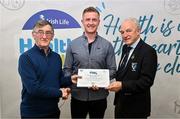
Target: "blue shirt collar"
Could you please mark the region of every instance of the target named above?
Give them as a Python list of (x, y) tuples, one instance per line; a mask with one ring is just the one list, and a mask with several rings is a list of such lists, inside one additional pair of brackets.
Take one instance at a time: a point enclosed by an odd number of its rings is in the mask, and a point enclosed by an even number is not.
[[(44, 54), (45, 54), (44, 50), (40, 48), (35, 44), (34, 47), (35, 49)], [(52, 50), (49, 46), (48, 51), (48, 56), (52, 51)]]

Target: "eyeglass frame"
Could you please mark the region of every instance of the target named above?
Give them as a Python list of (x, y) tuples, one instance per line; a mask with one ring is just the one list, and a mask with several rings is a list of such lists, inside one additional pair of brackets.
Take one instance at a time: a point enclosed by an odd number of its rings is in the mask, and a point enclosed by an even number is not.
[(33, 33), (35, 33), (42, 37), (45, 35), (46, 37), (50, 37), (55, 34), (53, 33), (55, 32), (49, 31), (44, 32), (43, 30), (38, 30), (40, 31), (33, 31)]

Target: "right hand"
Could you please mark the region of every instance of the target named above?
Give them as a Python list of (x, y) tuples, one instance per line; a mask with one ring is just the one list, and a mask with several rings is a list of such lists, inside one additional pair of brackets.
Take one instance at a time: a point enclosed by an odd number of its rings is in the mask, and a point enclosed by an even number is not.
[(62, 88), (60, 89), (62, 92), (62, 99), (64, 100), (68, 99), (69, 93), (70, 95), (71, 89), (69, 88)]
[(71, 76), (71, 79), (73, 84), (77, 84), (77, 80), (83, 77), (76, 75), (78, 74), (75, 74)]

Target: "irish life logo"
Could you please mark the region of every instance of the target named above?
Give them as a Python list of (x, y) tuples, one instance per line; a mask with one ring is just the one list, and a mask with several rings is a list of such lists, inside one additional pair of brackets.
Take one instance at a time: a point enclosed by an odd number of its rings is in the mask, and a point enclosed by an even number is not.
[(54, 51), (62, 55), (62, 61), (64, 58), (65, 52), (68, 45), (72, 40), (72, 39), (76, 38), (74, 36), (74, 34), (79, 31), (76, 29), (80, 29), (81, 27), (77, 21), (70, 15), (62, 11), (58, 10), (51, 9), (47, 9), (39, 12), (30, 17), (24, 25), (22, 29), (22, 33), (20, 38), (19, 39), (19, 53), (21, 54), (32, 47), (33, 47), (34, 43), (34, 40), (31, 35), (32, 29), (34, 25), (38, 20), (43, 19), (48, 21), (52, 23), (55, 30), (55, 34), (54, 38), (51, 43), (50, 46), (52, 49)]

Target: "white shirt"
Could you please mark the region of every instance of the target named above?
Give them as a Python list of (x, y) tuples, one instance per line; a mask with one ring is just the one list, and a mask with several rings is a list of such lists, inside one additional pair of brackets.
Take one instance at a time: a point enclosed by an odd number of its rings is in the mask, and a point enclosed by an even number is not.
[(133, 47), (132, 48), (129, 53), (128, 59), (126, 63), (127, 66), (127, 62), (129, 61), (129, 59), (131, 56), (133, 52), (140, 40), (140, 38), (134, 43), (129, 47)]

